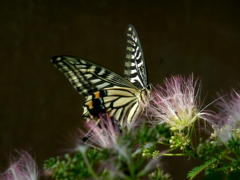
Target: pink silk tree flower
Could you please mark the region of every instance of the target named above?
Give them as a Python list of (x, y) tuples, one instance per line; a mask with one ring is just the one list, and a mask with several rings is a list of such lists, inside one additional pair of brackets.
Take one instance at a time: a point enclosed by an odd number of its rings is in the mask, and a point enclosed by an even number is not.
[(230, 139), (233, 137), (240, 137), (240, 94), (234, 91), (235, 92), (231, 94), (229, 98), (221, 98), (220, 102), (216, 105), (218, 105), (218, 110), (219, 110), (213, 117), (211, 122), (213, 126), (214, 132), (213, 136), (218, 138), (218, 139), (224, 143), (225, 143)]
[(84, 136), (87, 137), (87, 141), (85, 143), (91, 146), (93, 146), (103, 148), (113, 148), (117, 143), (118, 136), (120, 135), (120, 128), (118, 124), (115, 119), (111, 117), (107, 114), (102, 114), (99, 119), (98, 121), (90, 119), (87, 120), (85, 125), (88, 129), (88, 133)]
[(154, 123), (166, 123), (173, 131), (177, 130), (181, 131), (185, 128), (189, 128), (192, 127), (193, 123), (199, 118), (205, 119), (207, 112), (200, 109), (200, 105), (198, 100), (199, 96), (199, 90), (200, 90), (198, 81), (193, 79), (193, 75), (187, 78), (180, 76), (174, 76), (164, 81), (163, 85), (158, 85), (154, 88), (151, 96), (150, 101), (146, 108), (147, 115), (152, 119), (151, 122)]
[(11, 164), (9, 168), (1, 175), (1, 180), (36, 180), (38, 179), (38, 175), (37, 166), (35, 162), (30, 155), (26, 152), (22, 152), (20, 155), (19, 159)]

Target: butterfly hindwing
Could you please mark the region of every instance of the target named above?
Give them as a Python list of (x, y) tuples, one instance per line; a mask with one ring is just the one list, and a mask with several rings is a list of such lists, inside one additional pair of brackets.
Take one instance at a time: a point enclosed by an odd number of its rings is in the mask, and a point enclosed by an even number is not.
[(124, 124), (128, 124), (134, 121), (135, 116), (140, 109), (139, 100), (137, 96), (140, 93), (136, 89), (120, 87), (115, 86), (115, 87), (106, 88), (103, 90), (95, 92), (93, 95), (89, 95), (86, 99), (85, 103), (84, 104), (84, 115), (85, 117), (89, 117), (91, 113), (91, 115), (96, 115), (96, 110), (97, 112), (98, 113), (103, 113), (107, 112), (117, 120), (118, 120), (121, 126), (124, 126)]
[(124, 74), (126, 78), (127, 79), (137, 87), (140, 89), (143, 89), (147, 87), (148, 85), (148, 79), (147, 75), (145, 62), (139, 38), (135, 29), (132, 25), (129, 25), (127, 31), (127, 43), (126, 52), (125, 67)]
[(125, 125), (123, 124), (130, 124), (135, 120), (136, 116), (135, 116), (139, 110), (141, 108), (139, 104), (139, 100), (137, 96), (139, 95), (139, 91), (138, 91), (135, 89), (127, 88), (117, 87), (115, 88), (107, 88), (108, 95), (105, 99), (104, 97), (104, 102), (108, 102), (106, 101), (111, 98), (112, 100), (111, 99), (110, 103), (105, 103), (107, 109), (111, 109), (110, 114), (120, 121), (120, 125), (123, 126)]

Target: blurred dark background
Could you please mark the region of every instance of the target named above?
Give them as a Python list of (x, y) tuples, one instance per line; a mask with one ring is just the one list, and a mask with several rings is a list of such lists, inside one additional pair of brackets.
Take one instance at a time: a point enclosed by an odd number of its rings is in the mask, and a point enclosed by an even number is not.
[[(0, 79), (1, 88), (0, 95), (0, 170), (5, 169), (11, 153), (17, 150), (26, 150), (31, 153), (41, 166), (44, 159), (63, 153), (68, 147), (71, 137), (81, 125), (81, 107), (83, 98), (78, 95), (62, 74), (55, 69), (50, 62), (50, 56), (65, 54), (83, 57), (96, 63), (105, 66), (118, 73), (123, 74), (123, 61), (125, 54), (125, 34), (127, 25), (131, 23), (136, 27), (141, 40), (149, 73), (149, 79), (154, 84), (160, 82), (166, 77), (176, 74), (193, 74), (202, 80), (202, 95), (206, 104), (215, 99), (217, 92), (227, 93), (233, 88), (237, 89), (239, 85), (240, 49), (240, 6), (239, 1), (228, 0), (219, 1), (215, 0), (195, 1), (186, 0), (158, 1), (136, 0), (110, 1), (104, 0), (94, 1), (80, 0), (76, 1), (44, 0), (14, 0), (14, 1), (0, 1), (0, 60), (1, 64)], [(181, 164), (184, 162), (179, 160), (166, 165), (171, 173), (175, 171), (175, 179), (185, 179), (185, 174), (190, 168), (192, 162)]]

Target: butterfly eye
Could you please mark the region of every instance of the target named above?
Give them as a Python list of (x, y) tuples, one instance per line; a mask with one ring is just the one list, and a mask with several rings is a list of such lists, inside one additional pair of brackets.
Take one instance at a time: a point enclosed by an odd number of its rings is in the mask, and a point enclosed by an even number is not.
[(150, 84), (148, 84), (146, 88), (149, 90), (153, 89), (152, 88), (152, 85)]

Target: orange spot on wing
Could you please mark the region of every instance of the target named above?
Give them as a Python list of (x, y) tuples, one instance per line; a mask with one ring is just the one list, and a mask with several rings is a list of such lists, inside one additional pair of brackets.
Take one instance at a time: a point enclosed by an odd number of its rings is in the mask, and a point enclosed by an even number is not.
[(93, 102), (91, 101), (87, 103), (88, 108), (91, 109), (93, 108)]
[(96, 99), (99, 99), (100, 97), (100, 92), (99, 91), (94, 93)]

